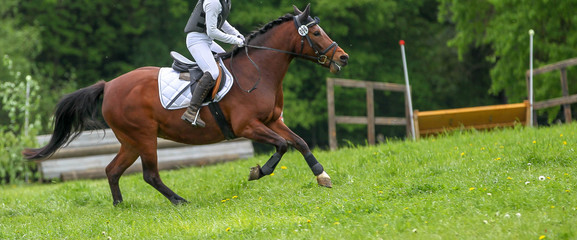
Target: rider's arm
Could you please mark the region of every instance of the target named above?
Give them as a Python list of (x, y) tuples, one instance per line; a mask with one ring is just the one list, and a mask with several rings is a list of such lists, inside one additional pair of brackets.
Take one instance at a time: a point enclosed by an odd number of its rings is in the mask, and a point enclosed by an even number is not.
[(206, 27), (207, 35), (212, 38), (219, 41), (231, 44), (239, 45), (243, 43), (242, 39), (241, 39), (235, 35), (228, 34), (222, 31), (217, 27), (218, 21), (218, 16), (222, 10), (222, 6), (218, 0), (205, 0), (203, 6), (203, 8), (206, 14)]
[(235, 28), (227, 21), (225, 21), (222, 27), (221, 27), (224, 32), (241, 38), (243, 40), (244, 40), (244, 36)]

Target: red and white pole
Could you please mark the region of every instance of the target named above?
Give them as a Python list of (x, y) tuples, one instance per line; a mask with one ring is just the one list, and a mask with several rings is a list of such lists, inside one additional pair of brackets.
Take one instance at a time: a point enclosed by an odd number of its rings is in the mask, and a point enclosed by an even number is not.
[(415, 134), (415, 129), (413, 115), (413, 111), (411, 93), (411, 89), (409, 84), (409, 80), (406, 61), (405, 52), (405, 47), (404, 49), (405, 42), (404, 40), (400, 40), (399, 42), (401, 49), (403, 65), (404, 73), (406, 88), (407, 98), (409, 109), (409, 115), (411, 127), (412, 139), (415, 140), (416, 138)]

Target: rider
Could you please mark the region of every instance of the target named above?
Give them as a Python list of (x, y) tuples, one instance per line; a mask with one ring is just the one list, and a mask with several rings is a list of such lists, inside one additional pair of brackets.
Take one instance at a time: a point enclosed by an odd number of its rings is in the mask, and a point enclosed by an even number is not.
[(194, 9), (183, 32), (187, 33), (186, 42), (187, 47), (200, 68), (204, 73), (197, 85), (195, 90), (191, 89), (192, 93), (190, 104), (186, 112), (180, 118), (192, 124), (193, 126), (204, 127), (205, 124), (198, 115), (202, 102), (211, 88), (215, 85), (215, 81), (219, 75), (219, 68), (212, 52), (219, 53), (223, 53), (226, 51), (213, 40), (217, 40), (229, 44), (243, 46), (245, 39), (243, 35), (226, 21), (229, 15), (231, 7), (231, 0), (199, 0)]

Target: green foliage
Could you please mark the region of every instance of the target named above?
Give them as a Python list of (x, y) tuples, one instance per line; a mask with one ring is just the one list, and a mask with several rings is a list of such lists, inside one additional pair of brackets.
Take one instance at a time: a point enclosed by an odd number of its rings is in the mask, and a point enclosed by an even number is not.
[(302, 156), (297, 151), (287, 152), (273, 175), (249, 183), (246, 179), (249, 167), (268, 161), (269, 155), (258, 156), (252, 159), (210, 166), (161, 172), (164, 182), (191, 203), (175, 207), (163, 196), (142, 180), (141, 174), (126, 176), (120, 181), (125, 202), (113, 208), (107, 180), (84, 180), (46, 185), (10, 186), (0, 187), (0, 239), (61, 239), (212, 239), (540, 239), (575, 239), (577, 232), (571, 223), (577, 221), (577, 200), (574, 195), (577, 176), (573, 168), (577, 162), (574, 153), (577, 141), (576, 124), (545, 128), (519, 128), (486, 132), (458, 132), (435, 138), (429, 138), (418, 141), (393, 141), (377, 146), (354, 146), (336, 151), (314, 151), (317, 157), (333, 180), (333, 188), (329, 189), (318, 186)]
[[(20, 152), (25, 148), (36, 145), (36, 141), (35, 137), (38, 129), (41, 129), (39, 116), (34, 117), (30, 123), (31, 116), (30, 112), (34, 111), (40, 99), (35, 93), (38, 91), (38, 85), (29, 74), (23, 78), (21, 73), (14, 70), (12, 61), (6, 54), (3, 59), (3, 65), (8, 71), (8, 75), (13, 78), (2, 78), (0, 85), (0, 91), (2, 110), (8, 113), (10, 121), (8, 125), (0, 127), (0, 184), (13, 183), (37, 179), (35, 163), (24, 160)], [(29, 94), (30, 98), (26, 99)]]
[[(492, 80), (491, 93), (496, 94), (504, 91), (510, 102), (519, 102), (527, 98), (525, 74), (529, 67), (529, 29), (534, 29), (534, 64), (535, 68), (567, 59), (577, 57), (577, 18), (574, 13), (575, 1), (521, 0), (499, 0), (469, 1), (441, 0), (441, 20), (450, 20), (456, 24), (456, 35), (448, 44), (457, 48), (462, 55), (477, 47), (490, 48), (490, 54), (485, 55), (487, 60), (494, 65), (490, 72)], [(553, 74), (535, 76), (535, 97), (537, 101), (561, 96), (561, 90), (559, 84), (559, 72)], [(577, 73), (574, 69), (569, 71), (569, 76), (573, 76)], [(577, 86), (570, 84), (573, 93), (577, 90)]]
[[(38, 28), (31, 24), (21, 24), (21, 13), (18, 5), (19, 1), (15, 0), (0, 0), (0, 37), (0, 56), (9, 55), (14, 63), (14, 68), (18, 71), (24, 71), (29, 70), (32, 66), (29, 59), (33, 58), (41, 51), (41, 44), (38, 40), (39, 36)], [(5, 71), (0, 71), (0, 77), (7, 77)]]
[(161, 1), (64, 1), (33, 0), (23, 2), (22, 5), (25, 10), (25, 18), (27, 22), (36, 22), (42, 26), (43, 51), (38, 58), (40, 71), (46, 76), (52, 78), (57, 82), (71, 80), (77, 82), (81, 86), (89, 85), (100, 79), (110, 79), (138, 67), (148, 65), (166, 65), (170, 64), (169, 51), (175, 48), (184, 49), (184, 36), (183, 27), (189, 12), (188, 1), (179, 0)]

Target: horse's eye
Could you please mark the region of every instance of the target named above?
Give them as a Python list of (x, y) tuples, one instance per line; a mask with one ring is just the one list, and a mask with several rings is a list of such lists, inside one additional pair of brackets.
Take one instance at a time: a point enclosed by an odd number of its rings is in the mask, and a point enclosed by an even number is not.
[(312, 34), (314, 34), (314, 36), (319, 36), (322, 34), (318, 31), (316, 31)]

